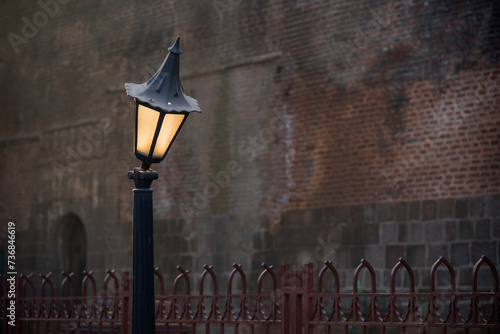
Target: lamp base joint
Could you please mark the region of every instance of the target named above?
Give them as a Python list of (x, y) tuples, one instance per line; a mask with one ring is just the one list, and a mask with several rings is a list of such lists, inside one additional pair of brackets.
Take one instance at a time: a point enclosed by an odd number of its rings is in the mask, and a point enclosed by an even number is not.
[(141, 167), (136, 167), (133, 171), (129, 171), (127, 175), (129, 179), (130, 179), (134, 180), (135, 186), (138, 189), (149, 189), (151, 185), (154, 180), (158, 179), (158, 174), (157, 172), (150, 169), (145, 170)]

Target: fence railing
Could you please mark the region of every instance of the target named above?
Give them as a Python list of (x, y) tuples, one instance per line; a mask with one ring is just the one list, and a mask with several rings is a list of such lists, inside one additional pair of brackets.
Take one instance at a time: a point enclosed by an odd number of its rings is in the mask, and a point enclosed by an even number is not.
[[(249, 293), (246, 275), (241, 265), (234, 264), (226, 285), (226, 292), (220, 293), (216, 274), (211, 266), (205, 266), (199, 280), (196, 294), (188, 271), (178, 266), (180, 274), (175, 278), (171, 294), (166, 294), (164, 278), (157, 267), (154, 272), (157, 280), (156, 311), (156, 332), (167, 333), (228, 333), (330, 333), (341, 332), (346, 333), (369, 332), (373, 329), (383, 333), (425, 331), (433, 326), (445, 333), (452, 328), (467, 332), (472, 328), (490, 332), (500, 331), (500, 300), (498, 272), (492, 261), (484, 256), (473, 266), (470, 290), (457, 291), (455, 270), (447, 260), (441, 257), (430, 267), (428, 292), (416, 291), (414, 271), (405, 260), (400, 258), (390, 273), (389, 288), (387, 292), (377, 292), (377, 280), (375, 269), (364, 259), (354, 271), (351, 290), (340, 289), (339, 273), (331, 262), (326, 261), (315, 277), (312, 264), (305, 265), (303, 270), (291, 271), (288, 265), (281, 265), (279, 278), (272, 266), (263, 265), (263, 270), (257, 280), (255, 293)], [(57, 288), (53, 281), (53, 274), (41, 275), (37, 278), (32, 274), (15, 277), (15, 298), (10, 294), (13, 286), (6, 275), (1, 279), (0, 318), (3, 333), (130, 333), (131, 311), (131, 279), (127, 272), (120, 274), (108, 269), (98, 293), (94, 272), (86, 272), (78, 289), (71, 274), (63, 273)], [(488, 274), (491, 287), (485, 291), (478, 291), (479, 276)], [(361, 274), (365, 270), (368, 289), (361, 288)], [(404, 288), (395, 283), (403, 274), (408, 282)]]

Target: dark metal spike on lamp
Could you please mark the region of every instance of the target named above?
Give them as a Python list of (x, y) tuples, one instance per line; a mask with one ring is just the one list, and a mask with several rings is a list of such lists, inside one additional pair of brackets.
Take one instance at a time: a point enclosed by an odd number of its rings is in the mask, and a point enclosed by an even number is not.
[(135, 186), (134, 192), (133, 263), (132, 334), (155, 333), (154, 269), (153, 234), (153, 205), (151, 183), (158, 178), (158, 173), (150, 169), (151, 164), (161, 162), (165, 157), (189, 114), (193, 112), (201, 112), (198, 102), (193, 98), (185, 95), (179, 76), (179, 56), (182, 52), (179, 47), (180, 36), (178, 37), (160, 68), (148, 81), (142, 84), (125, 83), (127, 95), (135, 99), (136, 107), (135, 156), (143, 162), (141, 166), (128, 173), (128, 178), (134, 180)]

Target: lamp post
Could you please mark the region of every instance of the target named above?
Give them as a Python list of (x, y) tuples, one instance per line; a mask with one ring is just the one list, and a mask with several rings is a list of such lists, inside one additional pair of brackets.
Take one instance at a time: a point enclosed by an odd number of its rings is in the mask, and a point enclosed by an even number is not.
[(184, 123), (191, 112), (201, 112), (198, 102), (185, 94), (179, 76), (179, 56), (182, 52), (179, 48), (180, 37), (169, 49), (169, 53), (158, 71), (146, 82), (142, 84), (125, 83), (125, 88), (128, 96), (134, 98), (136, 106), (135, 155), (142, 162), (141, 167), (137, 167), (132, 171), (128, 172), (128, 178), (133, 180), (135, 184), (134, 194), (133, 235), (133, 283), (132, 334), (155, 333), (154, 271), (153, 230), (153, 201), (151, 183), (158, 178), (158, 173), (150, 169), (151, 164), (161, 162), (165, 157)]

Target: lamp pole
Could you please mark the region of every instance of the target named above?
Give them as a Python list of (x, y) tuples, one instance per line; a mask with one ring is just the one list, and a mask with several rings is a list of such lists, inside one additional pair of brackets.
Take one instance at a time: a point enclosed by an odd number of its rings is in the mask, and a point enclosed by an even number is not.
[(133, 232), (133, 271), (132, 334), (151, 334), (155, 332), (154, 266), (153, 229), (153, 192), (151, 188), (152, 182), (158, 178), (158, 173), (150, 169), (151, 164), (162, 162), (190, 113), (195, 112), (201, 112), (198, 102), (192, 97), (185, 95), (179, 76), (179, 57), (182, 52), (179, 47), (180, 37), (169, 49), (169, 53), (159, 69), (150, 80), (143, 84), (125, 83), (127, 95), (135, 99), (136, 110), (135, 155), (142, 163), (141, 167), (136, 168), (128, 173), (128, 178), (133, 180), (135, 184), (134, 195)]
[(135, 170), (128, 173), (128, 178), (133, 180), (135, 184), (134, 195), (133, 230), (133, 278), (132, 333), (155, 333), (154, 272), (153, 225), (153, 190), (150, 188), (153, 181), (158, 178), (158, 173), (148, 169), (146, 170), (141, 167), (133, 169)]

